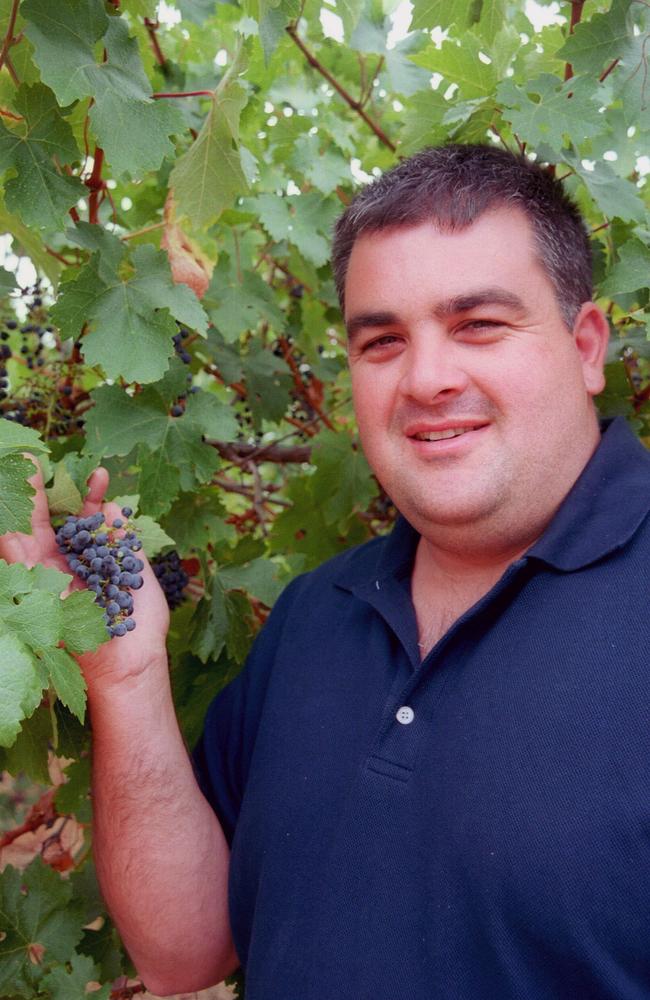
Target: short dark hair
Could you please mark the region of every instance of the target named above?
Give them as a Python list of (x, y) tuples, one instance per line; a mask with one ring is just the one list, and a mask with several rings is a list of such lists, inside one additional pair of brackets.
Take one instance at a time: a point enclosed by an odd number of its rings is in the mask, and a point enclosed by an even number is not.
[(451, 144), (424, 149), (395, 167), (360, 191), (337, 221), (334, 233), (332, 261), (339, 301), (344, 309), (344, 288), (348, 264), (354, 243), (361, 235), (391, 228), (414, 226), (430, 220), (442, 230), (451, 231), (467, 227), (486, 211), (503, 206), (519, 206), (530, 221), (539, 258), (552, 284), (564, 321), (571, 330), (581, 305), (592, 298), (592, 259), (588, 231), (577, 207), (551, 172), (524, 157), (493, 146)]

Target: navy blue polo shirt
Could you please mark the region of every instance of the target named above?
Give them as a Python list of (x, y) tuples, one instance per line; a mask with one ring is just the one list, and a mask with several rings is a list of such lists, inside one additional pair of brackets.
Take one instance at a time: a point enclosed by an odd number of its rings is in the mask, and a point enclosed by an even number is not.
[(235, 943), (247, 976), (247, 1000), (647, 1000), (650, 995), (650, 522), (650, 456), (619, 419), (604, 432), (602, 443), (543, 536), (474, 607), (462, 615), (420, 664), (409, 580), (418, 535), (402, 520), (390, 535), (344, 553), (289, 586), (278, 602), (241, 675), (212, 703), (195, 757), (200, 780), (231, 841), (230, 910)]

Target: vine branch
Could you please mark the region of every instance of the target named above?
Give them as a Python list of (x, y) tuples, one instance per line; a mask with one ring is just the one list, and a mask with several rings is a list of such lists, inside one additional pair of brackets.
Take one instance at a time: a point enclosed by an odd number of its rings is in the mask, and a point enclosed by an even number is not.
[(295, 24), (290, 24), (286, 29), (286, 31), (303, 54), (310, 65), (323, 76), (350, 108), (358, 114), (375, 134), (379, 140), (393, 152), (397, 151), (396, 146), (385, 133), (379, 124), (367, 114), (360, 101), (356, 100), (339, 82), (308, 48), (299, 36)]
[(280, 464), (303, 463), (311, 461), (311, 445), (283, 446), (273, 443), (260, 446), (237, 442), (228, 442), (209, 439), (205, 442), (215, 448), (222, 457), (236, 465), (245, 465), (252, 460), (270, 462)]
[[(580, 22), (585, 1), (586, 0), (572, 0), (571, 9), (571, 15), (569, 29), (569, 35), (573, 34), (576, 25)], [(573, 69), (571, 64), (567, 62), (564, 75), (565, 82), (573, 77)]]
[(13, 0), (8, 24), (0, 53), (0, 69), (7, 59), (9, 49), (13, 42), (15, 26), (18, 10), (20, 0)]

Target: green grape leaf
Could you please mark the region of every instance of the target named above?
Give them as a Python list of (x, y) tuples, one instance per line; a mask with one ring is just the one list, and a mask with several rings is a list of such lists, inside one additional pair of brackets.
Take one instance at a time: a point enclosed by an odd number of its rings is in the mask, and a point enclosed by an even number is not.
[(151, 452), (145, 448), (141, 448), (138, 457), (138, 463), (140, 467), (140, 474), (139, 485), (141, 504), (153, 517), (158, 517), (166, 512), (180, 491), (180, 473), (178, 469), (170, 465), (163, 451)]
[(54, 6), (47, 0), (22, 0), (21, 12), (28, 22), (25, 28), (25, 33), (34, 46), (36, 63), (40, 66), (42, 80), (56, 93), (61, 106), (66, 106), (78, 99), (95, 95), (96, 85), (97, 61), (95, 55), (95, 44), (106, 34), (109, 19), (102, 5), (90, 0), (58, 0)]
[(363, 0), (340, 0), (336, 5), (336, 11), (339, 15), (343, 23), (345, 37), (349, 38), (352, 34), (359, 19), (363, 8)]
[(428, 145), (434, 145), (445, 140), (449, 134), (449, 127), (443, 123), (443, 118), (454, 105), (444, 97), (444, 86), (427, 93), (416, 94), (411, 101), (403, 119), (403, 127), (400, 137), (400, 152), (411, 154)]
[[(65, 769), (66, 783), (60, 786), (57, 790), (55, 798), (56, 807), (59, 812), (65, 814), (74, 814), (77, 819), (83, 822), (90, 822), (92, 818), (92, 813), (89, 800), (89, 791), (91, 767), (90, 756), (69, 764)], [(90, 921), (93, 916), (89, 916)]]
[(194, 549), (201, 550), (220, 541), (233, 539), (234, 527), (225, 523), (226, 511), (219, 497), (212, 491), (197, 490), (190, 493), (181, 495), (174, 503), (164, 522), (166, 530), (172, 533), (178, 551), (183, 555), (187, 555)]
[(253, 639), (252, 615), (249, 600), (244, 594), (237, 591), (231, 591), (225, 594), (225, 605), (228, 625), (225, 640), (227, 654), (235, 663), (243, 664), (249, 652)]
[(185, 413), (179, 417), (171, 417), (166, 403), (152, 386), (133, 399), (116, 386), (103, 386), (92, 393), (96, 405), (88, 413), (87, 427), (88, 437), (87, 445), (97, 457), (128, 454), (135, 446), (141, 446), (141, 471), (139, 488), (141, 509), (155, 517), (168, 509), (179, 489), (190, 490), (199, 482), (207, 482), (219, 466), (220, 460), (216, 450), (203, 441), (203, 436), (212, 429), (227, 429), (233, 425), (218, 403), (189, 402)]
[[(9, 747), (13, 744), (19, 732), (21, 721), (32, 714), (40, 702), (43, 689), (47, 683), (47, 677), (41, 664), (18, 638), (6, 631), (0, 619), (0, 688), (3, 694), (0, 700), (0, 746)], [(2, 953), (2, 942), (0, 942), (0, 956)]]
[(482, 62), (479, 57), (482, 47), (480, 40), (469, 31), (463, 35), (462, 46), (451, 40), (444, 41), (439, 49), (430, 46), (412, 57), (414, 62), (432, 72), (440, 73), (447, 85), (456, 84), (463, 99), (483, 98), (493, 95), (497, 81), (496, 73), (492, 64)]
[(392, 89), (400, 95), (411, 96), (417, 92), (423, 90), (430, 91), (430, 83), (431, 75), (429, 71), (415, 65), (410, 57), (413, 50), (422, 48), (422, 39), (419, 35), (411, 34), (387, 50), (385, 58), (387, 71)]
[(207, 318), (195, 295), (186, 284), (173, 284), (167, 256), (149, 245), (143, 245), (134, 250), (131, 261), (135, 273), (123, 280), (117, 275), (108, 283), (100, 275), (101, 255), (97, 253), (75, 280), (64, 287), (51, 313), (64, 337), (77, 337), (84, 323), (90, 323), (90, 329), (83, 339), (84, 358), (89, 365), (100, 364), (109, 378), (122, 377), (128, 381), (147, 383), (159, 380), (168, 368), (170, 359), (174, 352), (172, 337), (177, 332), (176, 319), (204, 333), (207, 323)]
[(247, 100), (246, 92), (234, 78), (216, 91), (209, 113), (197, 137), (188, 150), (176, 163), (170, 177), (170, 185), (173, 191), (179, 215), (186, 215), (196, 227), (204, 227), (217, 219), (222, 212), (233, 204), (237, 195), (245, 193), (248, 188), (248, 182), (243, 169), (239, 147), (239, 119)]
[(71, 575), (61, 572), (53, 567), (37, 564), (29, 573), (31, 580), (31, 584), (35, 590), (43, 590), (55, 595), (60, 596), (68, 586), (72, 579)]
[(277, 358), (269, 351), (260, 346), (250, 349), (248, 354), (241, 359), (248, 395), (247, 399), (255, 425), (259, 427), (263, 419), (279, 421), (287, 409), (292, 381), (284, 362)]
[(52, 724), (49, 706), (40, 705), (29, 718), (23, 719), (19, 733), (13, 745), (2, 753), (3, 767), (12, 774), (22, 773), (39, 784), (49, 785), (51, 780), (48, 769), (48, 747), (52, 739)]
[(599, 294), (607, 296), (612, 296), (636, 291), (647, 287), (650, 279), (650, 248), (637, 239), (630, 239), (618, 250), (618, 260), (600, 287)]
[(42, 590), (22, 595), (19, 603), (11, 602), (0, 604), (0, 626), (13, 632), (20, 641), (35, 652), (39, 652), (50, 646), (55, 647), (61, 638), (62, 625), (61, 600), (55, 595)]
[(497, 35), (507, 22), (506, 17), (507, 13), (506, 0), (482, 0), (480, 16), (477, 25), (476, 30), (479, 36), (489, 44), (493, 43)]
[(0, 535), (9, 532), (31, 533), (32, 498), (35, 494), (35, 489), (26, 481), (34, 472), (34, 465), (29, 459), (17, 454), (0, 454)]
[(59, 228), (70, 208), (83, 196), (85, 189), (78, 179), (61, 172), (56, 163), (69, 164), (79, 157), (79, 152), (70, 126), (61, 115), (52, 92), (40, 84), (19, 87), (14, 104), (24, 120), (15, 130), (9, 130), (0, 120), (0, 171), (13, 170), (15, 175), (5, 183), (5, 193), (7, 208), (18, 215), (26, 225), (37, 228)]
[[(136, 39), (130, 38), (126, 21), (120, 17), (108, 18), (102, 7), (92, 0), (60, 0), (54, 8), (47, 0), (25, 0), (21, 10), (29, 22), (25, 30), (35, 49), (35, 59), (41, 70), (42, 79), (55, 93), (62, 107), (85, 97), (93, 97), (90, 119), (95, 135), (109, 162), (118, 174), (126, 171), (136, 175), (158, 168), (164, 156), (174, 151), (169, 136), (183, 130), (184, 122), (178, 108), (151, 99), (151, 87), (143, 69)], [(103, 38), (106, 59), (96, 48), (96, 43)], [(138, 142), (133, 142), (134, 134), (138, 136)]]
[(34, 997), (34, 981), (42, 972), (42, 963), (66, 962), (81, 939), (83, 932), (82, 922), (75, 906), (71, 903), (72, 887), (38, 857), (22, 873), (8, 865), (0, 877), (0, 924), (5, 935), (0, 942), (0, 993), (4, 996)]
[(265, 556), (240, 565), (221, 567), (217, 572), (224, 590), (242, 590), (262, 601), (267, 607), (272, 607), (284, 586), (284, 581), (279, 579), (279, 567)]
[(460, 30), (469, 27), (473, 22), (475, 4), (469, 3), (465, 0), (415, 0), (413, 7), (413, 14), (411, 24), (411, 30), (428, 29), (439, 27), (445, 30), (455, 24)]
[(614, 0), (608, 13), (594, 13), (589, 19), (575, 25), (573, 32), (557, 53), (558, 57), (570, 63), (574, 72), (591, 74), (596, 77), (609, 63), (623, 54), (631, 38), (631, 31), (626, 22), (631, 0)]
[(297, 168), (302, 171), (310, 182), (325, 195), (331, 194), (340, 184), (349, 184), (351, 180), (351, 175), (349, 162), (333, 149), (320, 150), (322, 142), (317, 135), (306, 134), (299, 137), (295, 144), (293, 161)]
[(4, 603), (11, 604), (14, 597), (29, 593), (32, 589), (33, 572), (21, 563), (8, 563), (0, 559), (0, 605)]
[(110, 984), (107, 984), (98, 991), (90, 993), (86, 989), (88, 982), (96, 982), (100, 974), (91, 957), (74, 953), (69, 960), (70, 969), (65, 966), (58, 966), (44, 976), (40, 985), (49, 991), (49, 999), (54, 1000), (87, 1000), (91, 997), (95, 1000), (108, 1000), (111, 990)]
[(215, 395), (207, 391), (203, 391), (189, 396), (186, 406), (185, 414), (196, 426), (200, 427), (202, 432), (207, 438), (223, 440), (232, 440), (236, 435), (239, 429), (235, 415), (231, 406), (217, 399)]
[(227, 266), (216, 268), (208, 291), (204, 300), (205, 307), (212, 321), (227, 342), (235, 342), (245, 330), (255, 329), (260, 322), (267, 322), (279, 333), (284, 327), (284, 317), (270, 289), (257, 273), (250, 271), (243, 272), (240, 281), (232, 275)]
[(73, 591), (61, 602), (62, 627), (62, 637), (68, 652), (78, 654), (93, 651), (100, 645), (107, 640), (108, 635), (103, 618), (103, 611), (95, 602), (95, 595), (89, 590), (84, 589)]
[(46, 489), (49, 510), (52, 515), (69, 514), (78, 514), (82, 506), (82, 498), (80, 492), (62, 461), (55, 466), (54, 478), (52, 486)]
[(146, 555), (151, 558), (157, 555), (166, 548), (174, 545), (174, 541), (152, 517), (145, 515), (141, 515), (133, 519), (134, 527), (142, 544)]
[(537, 78), (519, 87), (511, 78), (501, 82), (497, 89), (497, 98), (503, 105), (503, 116), (512, 126), (520, 140), (535, 144), (548, 143), (559, 156), (565, 144), (575, 135), (586, 138), (600, 134), (603, 128), (603, 119), (599, 112), (595, 85), (588, 79), (575, 77), (563, 83), (550, 74), (543, 74)]
[(41, 439), (37, 431), (6, 419), (0, 419), (0, 456), (10, 452), (19, 451), (26, 451), (38, 453), (49, 453), (49, 448)]
[(82, 722), (84, 721), (86, 701), (86, 685), (78, 665), (71, 655), (63, 649), (54, 647), (43, 650), (42, 661), (49, 674), (50, 682), (58, 697), (69, 710)]
[(25, 225), (17, 215), (8, 211), (0, 191), (0, 231), (10, 233), (13, 238), (13, 251), (28, 255), (34, 265), (49, 279), (53, 286), (56, 286), (59, 280), (62, 268), (61, 262), (47, 251), (44, 236), (40, 231)]
[(356, 509), (364, 509), (377, 492), (377, 487), (365, 457), (359, 447), (354, 448), (348, 436), (341, 433), (326, 431), (320, 434), (314, 445), (312, 462), (316, 465), (316, 471), (311, 480), (312, 493), (318, 497), (327, 523), (333, 524), (347, 517)]
[(618, 176), (607, 162), (596, 160), (590, 170), (583, 165), (581, 157), (572, 151), (564, 151), (562, 155), (564, 160), (579, 176), (601, 211), (608, 218), (619, 218), (625, 221), (641, 221), (645, 218), (646, 208), (635, 185), (626, 178)]
[(219, 576), (215, 574), (210, 582), (206, 587), (206, 595), (198, 603), (190, 623), (190, 633), (189, 648), (204, 664), (210, 659), (217, 659), (224, 646), (229, 625), (224, 590)]
[(290, 226), (289, 239), (312, 264), (319, 268), (330, 259), (330, 235), (331, 227), (338, 213), (338, 207), (331, 202), (326, 201), (316, 192), (309, 192), (308, 194), (293, 196), (289, 199), (295, 210)]
[(167, 434), (171, 418), (166, 403), (153, 387), (149, 387), (136, 396), (131, 396), (118, 387), (103, 385), (90, 394), (94, 404), (88, 413), (86, 424), (86, 449), (98, 459), (105, 456), (126, 455), (137, 446), (143, 444), (153, 451), (162, 447)]

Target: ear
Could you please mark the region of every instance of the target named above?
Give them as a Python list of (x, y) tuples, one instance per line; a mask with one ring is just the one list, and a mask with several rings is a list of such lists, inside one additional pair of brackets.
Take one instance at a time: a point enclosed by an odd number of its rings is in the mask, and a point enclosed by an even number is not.
[(610, 331), (608, 321), (601, 309), (592, 302), (584, 302), (575, 321), (572, 333), (582, 364), (584, 381), (588, 394), (594, 396), (603, 391), (605, 384), (604, 367)]

